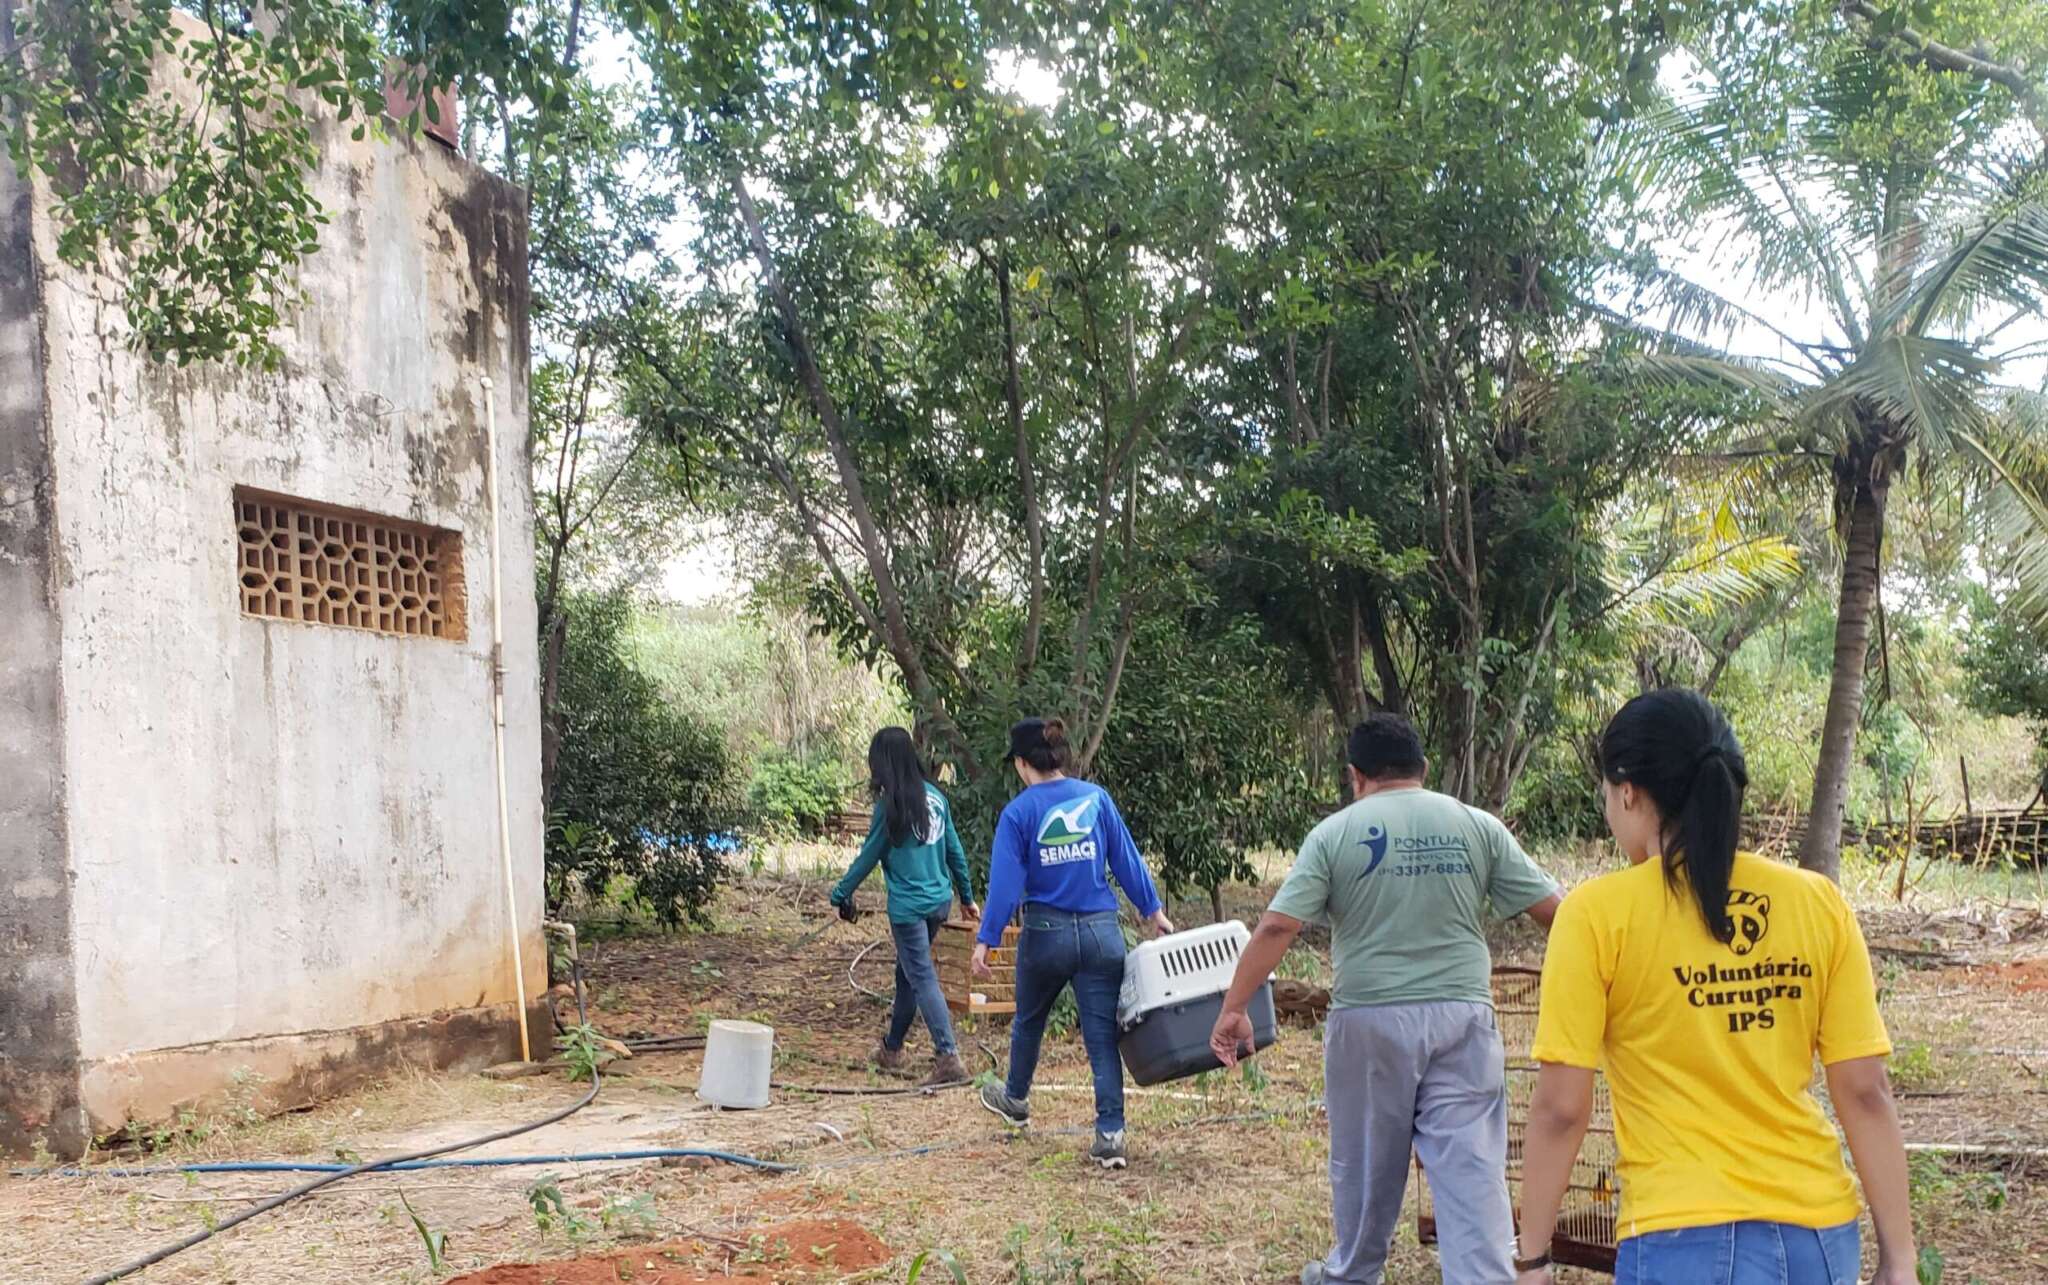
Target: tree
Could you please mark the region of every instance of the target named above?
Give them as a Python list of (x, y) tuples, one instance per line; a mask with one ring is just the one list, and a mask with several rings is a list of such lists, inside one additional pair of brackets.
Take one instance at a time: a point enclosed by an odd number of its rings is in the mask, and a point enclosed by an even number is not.
[(724, 870), (722, 858), (739, 815), (738, 782), (721, 733), (676, 710), (626, 655), (622, 637), (632, 605), (626, 595), (570, 595), (562, 602), (569, 619), (558, 676), (557, 713), (561, 731), (547, 831), (546, 857), (550, 904), (559, 904), (576, 884), (593, 896), (603, 896), (621, 875), (632, 881), (632, 896), (671, 927), (687, 919), (700, 922)]
[[(564, 81), (563, 67), (547, 51), (556, 16), (543, 6), (526, 12), (527, 22), (493, 24), (426, 0), (358, 4), (343, 0), (313, 0), (251, 9), (203, 0), (52, 0), (31, 4), (0, 0), (0, 117), (15, 166), (48, 182), (55, 196), (58, 254), (75, 268), (120, 264), (119, 289), (132, 338), (146, 353), (175, 362), (226, 360), (270, 368), (279, 356), (271, 334), (298, 298), (297, 266), (316, 246), (327, 215), (312, 198), (306, 179), (318, 161), (314, 118), (332, 112), (359, 138), (381, 128), (387, 58), (410, 70), (404, 78), (422, 103), (404, 124), (415, 129), (431, 108), (418, 88), (467, 81), (516, 100), (544, 102)], [(189, 111), (160, 95), (158, 59), (196, 86), (199, 102)]]
[[(2038, 445), (2028, 421), (1998, 415), (2000, 365), (2024, 352), (1998, 347), (2004, 320), (2032, 309), (2048, 285), (2048, 169), (2012, 151), (2009, 123), (2025, 104), (2002, 79), (1929, 52), (1928, 38), (1865, 6), (1847, 6), (1850, 16), (1793, 5), (1787, 41), (1755, 42), (1725, 30), (1690, 45), (1702, 68), (1698, 91), (1652, 119), (1650, 154), (1670, 168), (1673, 219), (1738, 229), (1747, 275), (1762, 290), (1797, 290), (1821, 302), (1825, 325), (1799, 334), (1692, 281), (1653, 268), (1641, 273), (1638, 300), (1666, 308), (1673, 328), (1695, 339), (1750, 327), (1773, 337), (1783, 427), (1738, 446), (1782, 453), (1782, 482), (1821, 485), (1831, 500), (1842, 561), (1833, 668), (1801, 864), (1835, 876), (1881, 575), (1887, 502), (1909, 460), (1979, 472), (2024, 517), (2009, 533), (2036, 546), (2048, 530), (2048, 503), (2023, 461)], [(2036, 58), (2048, 30), (2002, 21), (2004, 6), (1963, 4), (1940, 11), (1960, 29), (2028, 43)]]
[[(1587, 298), (1605, 249), (1595, 235), (1602, 203), (1626, 194), (1594, 145), (1601, 121), (1624, 110), (1643, 80), (1642, 48), (1660, 36), (1584, 6), (1407, 6), (1380, 14), (1345, 5), (1294, 5), (1276, 22), (1270, 6), (1250, 3), (1178, 10), (1191, 110), (1224, 123), (1226, 171), (1244, 178), (1244, 239), (1229, 297), (1240, 336), (1212, 417), (1256, 422), (1259, 444), (1225, 493), (1215, 568), (1221, 589), (1288, 645), (1342, 727), (1372, 708), (1412, 712), (1422, 725), (1442, 789), (1498, 810), (1550, 724), (1572, 646), (1626, 600), (1609, 584), (1606, 521), (1628, 482), (1743, 403), (1752, 380), (1693, 368), (1688, 357), (1646, 353), (1626, 325), (1609, 323)], [(1562, 59), (1575, 67), (1564, 91), (1552, 71)]]
[(1170, 896), (1192, 887), (1210, 895), (1213, 919), (1223, 920), (1222, 887), (1228, 882), (1258, 880), (1245, 854), (1264, 848), (1293, 848), (1318, 818), (1318, 797), (1302, 754), (1303, 702), (1284, 670), (1284, 653), (1262, 640), (1253, 620), (1192, 605), (1180, 615), (1147, 615), (1134, 642), (1127, 693), (1098, 758), (1097, 775), (1112, 792)]
[(2039, 634), (2010, 603), (2001, 603), (1986, 590), (1972, 586), (1963, 664), (1968, 680), (1967, 695), (1972, 708), (1986, 714), (2023, 717), (2033, 724), (2042, 776), (2042, 788), (2036, 792), (2036, 803), (2043, 791), (2048, 791), (2048, 651)]

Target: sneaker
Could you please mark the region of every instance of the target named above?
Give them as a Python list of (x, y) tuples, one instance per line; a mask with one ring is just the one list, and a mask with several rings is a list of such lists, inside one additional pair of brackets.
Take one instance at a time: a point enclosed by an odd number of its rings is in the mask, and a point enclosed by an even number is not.
[(883, 1043), (878, 1043), (869, 1056), (869, 1063), (882, 1072), (892, 1074), (902, 1074), (905, 1065), (904, 1053), (902, 1049), (891, 1050)]
[(1021, 1129), (1027, 1127), (1029, 1120), (1029, 1109), (1026, 1102), (1010, 1097), (1000, 1083), (990, 1083), (982, 1087), (979, 1097), (981, 1104), (987, 1109), (1001, 1118), (1013, 1128)]
[(1124, 1130), (1118, 1130), (1113, 1132), (1098, 1131), (1089, 1154), (1091, 1160), (1105, 1170), (1124, 1170), (1127, 1166), (1127, 1156)]
[(1327, 1274), (1326, 1266), (1324, 1260), (1314, 1260), (1305, 1265), (1300, 1276), (1300, 1285), (1325, 1285)]
[(923, 1087), (938, 1087), (965, 1083), (973, 1078), (957, 1052), (937, 1056), (931, 1072), (922, 1083)]

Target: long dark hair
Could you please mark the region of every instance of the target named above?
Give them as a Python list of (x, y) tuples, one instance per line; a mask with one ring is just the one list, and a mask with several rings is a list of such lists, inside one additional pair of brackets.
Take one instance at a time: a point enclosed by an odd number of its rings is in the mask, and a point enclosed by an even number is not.
[(915, 838), (920, 842), (929, 842), (937, 836), (926, 834), (930, 813), (925, 790), (925, 772), (909, 732), (901, 727), (892, 726), (879, 730), (872, 739), (868, 754), (871, 790), (882, 801), (884, 824), (892, 847), (903, 847)]
[(1705, 697), (1690, 688), (1662, 688), (1633, 697), (1613, 717), (1600, 738), (1601, 770), (1608, 783), (1629, 783), (1647, 792), (1662, 816), (1664, 876), (1676, 888), (1681, 867), (1710, 933), (1724, 943), (1732, 940), (1734, 931), (1727, 905), (1732, 868), (1740, 834), (1742, 803), (1748, 780), (1743, 752), (1726, 717)]

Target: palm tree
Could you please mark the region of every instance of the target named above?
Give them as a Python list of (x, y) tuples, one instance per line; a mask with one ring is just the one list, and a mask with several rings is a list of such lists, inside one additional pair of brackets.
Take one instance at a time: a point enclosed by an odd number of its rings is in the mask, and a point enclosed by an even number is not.
[(1657, 267), (1635, 270), (1637, 301), (1696, 362), (1701, 342), (1724, 344), (1738, 332), (1772, 337), (1775, 354), (1742, 363), (1757, 387), (1772, 388), (1778, 422), (1766, 433), (1727, 444), (1732, 457), (1773, 459), (1767, 475), (1779, 485), (1809, 485), (1829, 496), (1843, 564), (1833, 666), (1801, 865), (1834, 877), (1881, 574), (1888, 496), (1909, 465), (1970, 470), (1983, 480), (1985, 525), (2036, 609), (2048, 603), (2047, 418), (2030, 395), (1997, 382), (2008, 362), (2048, 352), (2048, 342), (2011, 338), (2019, 323), (2037, 319), (2048, 288), (2048, 164), (2019, 152), (2034, 141), (2016, 121), (2014, 98), (1996, 83), (1839, 32), (1792, 66), (1705, 69), (1700, 93), (1660, 110), (1633, 141), (1680, 226), (1722, 233), (1723, 268), (1765, 294), (1803, 300), (1809, 318), (1791, 322)]

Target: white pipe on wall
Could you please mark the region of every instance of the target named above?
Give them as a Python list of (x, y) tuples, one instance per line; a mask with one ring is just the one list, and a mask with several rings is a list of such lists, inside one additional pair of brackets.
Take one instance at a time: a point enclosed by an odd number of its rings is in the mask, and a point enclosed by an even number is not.
[(493, 715), (500, 848), (505, 882), (511, 956), (515, 982), (522, 1060), (533, 1060), (527, 1012), (515, 874), (509, 824), (509, 808), (505, 748), (505, 676), (502, 606), (503, 585), (498, 467), (498, 438), (495, 419), (494, 383), (488, 375), (480, 377), (487, 429), (486, 481), (490, 513)]

